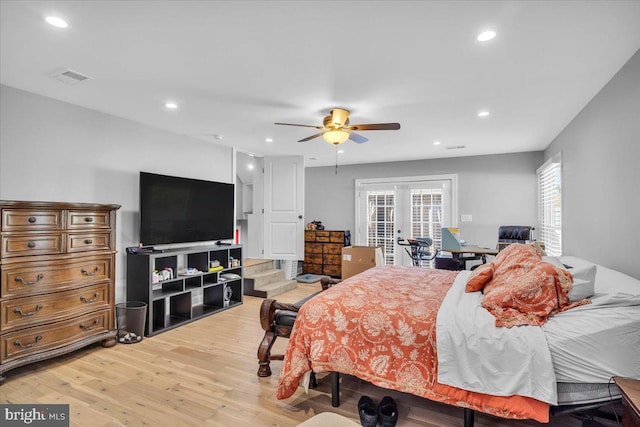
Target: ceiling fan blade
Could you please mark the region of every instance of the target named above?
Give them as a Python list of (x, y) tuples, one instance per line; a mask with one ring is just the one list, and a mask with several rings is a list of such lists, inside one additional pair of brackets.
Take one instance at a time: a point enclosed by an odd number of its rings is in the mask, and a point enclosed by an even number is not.
[(323, 129), (323, 127), (311, 125), (298, 124), (284, 123), (273, 123), (276, 125), (296, 126), (301, 127), (306, 127), (318, 129)]
[(367, 130), (396, 130), (400, 129), (400, 123), (379, 123), (377, 124), (358, 124), (350, 126), (345, 129), (350, 130), (364, 131)]
[(316, 134), (300, 140), (297, 142), (305, 142), (323, 135), (324, 132), (322, 132), (317, 134)]
[(349, 139), (359, 144), (364, 143), (368, 141), (368, 138), (367, 138), (355, 133), (355, 132), (350, 131), (349, 134)]

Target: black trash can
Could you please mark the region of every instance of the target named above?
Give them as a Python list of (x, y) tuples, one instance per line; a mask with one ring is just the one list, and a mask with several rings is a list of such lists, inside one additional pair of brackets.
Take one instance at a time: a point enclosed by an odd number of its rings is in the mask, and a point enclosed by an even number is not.
[(143, 302), (135, 301), (127, 302), (116, 304), (117, 332), (117, 338), (119, 343), (129, 344), (139, 342), (142, 340), (145, 330), (147, 304)]

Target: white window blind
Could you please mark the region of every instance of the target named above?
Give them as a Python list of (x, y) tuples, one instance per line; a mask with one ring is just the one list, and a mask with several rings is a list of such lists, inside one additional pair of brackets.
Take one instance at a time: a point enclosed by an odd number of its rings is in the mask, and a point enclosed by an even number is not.
[(561, 159), (559, 153), (537, 169), (538, 183), (538, 218), (539, 222), (538, 235), (538, 240), (544, 242), (547, 254), (553, 256), (560, 256), (562, 253), (562, 191), (561, 168)]
[(367, 223), (367, 238), (366, 242), (367, 246), (382, 246), (386, 265), (393, 265), (395, 253), (394, 235), (395, 207), (395, 190), (366, 191), (368, 216)]
[[(411, 237), (430, 237), (433, 241), (433, 246), (430, 250), (435, 250), (441, 248), (441, 243), (442, 237), (441, 229), (443, 225), (443, 188), (430, 189), (420, 188), (415, 188), (411, 190)], [(433, 260), (429, 262), (429, 267), (434, 267), (434, 262)]]

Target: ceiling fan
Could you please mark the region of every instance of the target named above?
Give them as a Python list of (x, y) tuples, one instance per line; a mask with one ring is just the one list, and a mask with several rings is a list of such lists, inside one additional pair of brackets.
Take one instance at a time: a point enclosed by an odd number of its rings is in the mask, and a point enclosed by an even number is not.
[(362, 124), (349, 125), (349, 110), (334, 108), (323, 120), (323, 126), (319, 126), (285, 123), (274, 123), (277, 125), (308, 127), (322, 130), (322, 132), (316, 134), (300, 140), (297, 142), (305, 142), (316, 138), (322, 136), (327, 143), (334, 145), (339, 145), (349, 139), (357, 143), (364, 143), (369, 139), (354, 132), (357, 131), (380, 130), (396, 130), (400, 129), (400, 123), (394, 123)]

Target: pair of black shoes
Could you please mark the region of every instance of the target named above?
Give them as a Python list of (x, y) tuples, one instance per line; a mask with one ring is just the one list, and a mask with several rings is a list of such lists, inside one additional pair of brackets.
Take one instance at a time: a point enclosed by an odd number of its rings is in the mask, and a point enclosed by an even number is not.
[(367, 427), (376, 427), (379, 420), (382, 427), (395, 427), (398, 417), (398, 410), (394, 400), (390, 396), (386, 396), (380, 401), (379, 405), (376, 406), (373, 400), (368, 396), (362, 396), (358, 403), (358, 407), (359, 415), (362, 426)]

